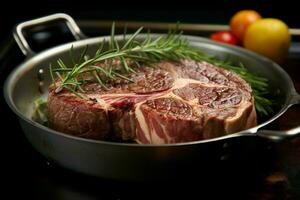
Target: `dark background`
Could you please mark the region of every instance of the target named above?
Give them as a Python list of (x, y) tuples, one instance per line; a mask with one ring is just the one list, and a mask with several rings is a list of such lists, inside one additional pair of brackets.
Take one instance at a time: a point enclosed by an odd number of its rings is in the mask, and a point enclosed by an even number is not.
[(12, 30), (15, 24), (28, 20), (55, 13), (62, 12), (69, 14), (76, 20), (86, 19), (109, 20), (149, 21), (160, 22), (204, 23), (205, 24), (228, 24), (233, 14), (242, 9), (253, 9), (260, 13), (263, 17), (269, 17), (281, 19), (291, 28), (300, 28), (300, 23), (299, 7), (295, 0), (283, 0), (281, 1), (269, 0), (186, 0), (182, 1), (178, 0), (169, 1), (155, 0), (126, 1), (114, 0), (39, 0), (30, 0), (22, 1), (8, 0), (0, 6), (0, 47), (11, 36)]
[(59, 12), (64, 12), (71, 15), (76, 19), (95, 19), (124, 20), (151, 21), (183, 22), (202, 23), (208, 23), (227, 24), (231, 16), (236, 12), (242, 9), (253, 9), (259, 12), (264, 17), (272, 17), (281, 19), (287, 23), (290, 27), (299, 27), (300, 15), (298, 14), (299, 8), (297, 1), (285, 0), (280, 1), (270, 0), (205, 0), (207, 1), (200, 0), (168, 1), (148, 0), (132, 1), (92, 0), (47, 0), (39, 1), (35, 0), (19, 1), (10, 0), (5, 2), (5, 5), (1, 5), (0, 16), (0, 37), (10, 32), (12, 26), (17, 23), (25, 20)]

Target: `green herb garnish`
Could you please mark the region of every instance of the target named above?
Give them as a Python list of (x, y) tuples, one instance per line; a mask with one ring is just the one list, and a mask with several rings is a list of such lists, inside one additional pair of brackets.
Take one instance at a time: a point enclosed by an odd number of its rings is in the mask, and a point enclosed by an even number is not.
[(47, 115), (46, 117), (47, 109), (47, 102), (46, 100), (42, 98), (38, 98), (38, 99), (34, 101), (34, 111), (32, 117), (33, 120), (41, 124), (46, 124), (47, 122)]
[(139, 66), (143, 63), (147, 63), (150, 64), (162, 60), (177, 61), (181, 59), (191, 59), (197, 61), (206, 61), (210, 63), (236, 73), (251, 85), (255, 101), (256, 110), (263, 115), (267, 115), (273, 112), (272, 107), (272, 102), (265, 97), (268, 92), (268, 80), (250, 72), (241, 64), (240, 66), (235, 66), (228, 62), (218, 60), (202, 52), (197, 48), (190, 45), (188, 40), (182, 36), (182, 32), (175, 31), (171, 31), (166, 35), (152, 39), (149, 32), (144, 40), (138, 40), (137, 37), (144, 28), (140, 28), (128, 38), (124, 34), (122, 47), (115, 38), (115, 27), (113, 23), (112, 27), (108, 50), (104, 50), (104, 43), (107, 41), (102, 41), (96, 53), (90, 58), (86, 55), (88, 46), (85, 48), (81, 54), (80, 58), (76, 63), (73, 54), (73, 46), (71, 47), (70, 54), (72, 57), (72, 66), (67, 66), (60, 58), (57, 62), (59, 68), (50, 68), (52, 76), (57, 75), (60, 80), (60, 84), (56, 89), (56, 93), (60, 92), (64, 88), (69, 90), (78, 96), (82, 97), (78, 90), (82, 91), (81, 85), (84, 83), (83, 74), (89, 72), (104, 89), (108, 89), (106, 86), (106, 80), (115, 79), (118, 77), (129, 81), (133, 81), (113, 68), (113, 66), (107, 67), (103, 67), (97, 66), (97, 63), (106, 61), (119, 60), (126, 74), (135, 73), (134, 69), (129, 66), (127, 62), (129, 60)]

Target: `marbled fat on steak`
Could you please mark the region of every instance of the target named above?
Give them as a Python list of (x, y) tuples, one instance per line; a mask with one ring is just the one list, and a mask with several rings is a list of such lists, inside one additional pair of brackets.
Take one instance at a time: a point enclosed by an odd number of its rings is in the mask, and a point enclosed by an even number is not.
[(140, 143), (147, 144), (161, 144), (187, 142), (218, 137), (256, 126), (256, 113), (254, 105), (254, 100), (250, 86), (236, 74), (215, 66), (206, 62), (197, 62), (190, 60), (183, 60), (179, 62), (163, 61), (155, 64), (155, 67), (135, 67), (136, 73), (129, 75), (133, 82), (122, 79), (111, 80), (107, 86), (110, 90), (105, 90), (96, 81), (89, 80), (82, 86), (85, 92), (81, 94), (87, 98), (82, 99), (67, 90), (55, 94), (55, 83), (49, 87), (48, 106), (48, 116), (50, 127), (58, 131), (81, 137), (104, 140), (135, 140)]

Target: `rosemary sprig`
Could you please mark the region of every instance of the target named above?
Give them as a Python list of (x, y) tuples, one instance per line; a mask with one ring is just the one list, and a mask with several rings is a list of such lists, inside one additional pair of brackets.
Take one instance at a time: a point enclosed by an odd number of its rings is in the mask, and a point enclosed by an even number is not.
[[(118, 77), (132, 82), (132, 80), (125, 75), (127, 74), (136, 72), (128, 65), (128, 60), (132, 61), (136, 66), (140, 67), (142, 62), (150, 64), (162, 60), (166, 60), (177, 61), (181, 59), (191, 59), (197, 61), (205, 61), (234, 72), (238, 74), (251, 85), (255, 101), (256, 108), (258, 112), (264, 115), (267, 115), (272, 112), (272, 102), (265, 97), (268, 92), (268, 84), (266, 79), (251, 73), (241, 64), (238, 67), (227, 62), (218, 60), (208, 55), (203, 53), (198, 49), (190, 45), (187, 39), (181, 36), (183, 32), (171, 31), (166, 35), (158, 37), (152, 40), (149, 32), (144, 40), (137, 40), (137, 37), (143, 28), (139, 28), (134, 34), (127, 38), (125, 32), (123, 37), (124, 43), (121, 47), (115, 38), (115, 26), (113, 23), (112, 27), (108, 50), (104, 50), (104, 39), (93, 57), (89, 58), (86, 56), (88, 48), (87, 46), (80, 55), (80, 58), (76, 63), (74, 58), (72, 58), (73, 67), (69, 67), (60, 59), (57, 61), (59, 68), (50, 68), (52, 78), (56, 73), (61, 80), (58, 88), (56, 88), (56, 92), (60, 92), (64, 88), (69, 90), (78, 96), (83, 97), (77, 91), (84, 82), (82, 75), (88, 72), (91, 74), (104, 89), (108, 89), (106, 86), (106, 80), (114, 79)], [(124, 74), (116, 70), (111, 63), (115, 60), (119, 60), (124, 69)], [(107, 62), (110, 67), (102, 67), (96, 65), (102, 62)], [(70, 55), (74, 55), (72, 45)]]
[(39, 98), (34, 101), (34, 111), (32, 117), (33, 120), (37, 122), (42, 124), (46, 124), (47, 122), (47, 102), (46, 100), (42, 98)]

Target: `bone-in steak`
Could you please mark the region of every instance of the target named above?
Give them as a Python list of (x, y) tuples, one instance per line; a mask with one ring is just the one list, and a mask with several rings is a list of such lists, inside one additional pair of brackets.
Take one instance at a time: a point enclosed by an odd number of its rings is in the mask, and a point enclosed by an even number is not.
[(135, 140), (140, 143), (160, 144), (186, 142), (217, 137), (232, 133), (252, 127), (256, 125), (256, 113), (251, 88), (245, 81), (235, 74), (205, 62), (197, 62), (190, 60), (183, 60), (179, 62), (162, 61), (150, 67), (135, 67), (136, 72), (127, 76), (135, 82), (130, 82), (125, 79), (110, 80), (107, 86), (109, 90), (105, 89), (93, 80), (87, 80), (82, 87), (85, 92), (81, 94), (86, 97), (82, 99), (67, 90), (55, 94), (55, 85), (60, 83), (53, 84), (49, 87), (48, 106), (48, 116), (50, 127), (56, 130), (73, 135), (88, 138), (106, 140)]

